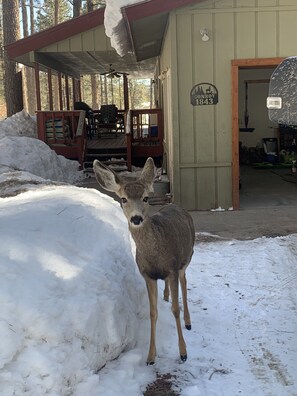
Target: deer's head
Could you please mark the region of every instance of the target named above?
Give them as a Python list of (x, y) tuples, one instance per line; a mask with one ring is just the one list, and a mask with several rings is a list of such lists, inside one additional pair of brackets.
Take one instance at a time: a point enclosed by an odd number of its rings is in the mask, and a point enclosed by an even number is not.
[(154, 162), (152, 158), (148, 158), (140, 176), (136, 181), (125, 181), (116, 173), (97, 160), (94, 161), (93, 166), (95, 175), (98, 182), (105, 190), (116, 193), (121, 200), (122, 209), (128, 221), (130, 227), (141, 227), (143, 223), (148, 215), (149, 204), (148, 202), (149, 194), (153, 192), (154, 172)]

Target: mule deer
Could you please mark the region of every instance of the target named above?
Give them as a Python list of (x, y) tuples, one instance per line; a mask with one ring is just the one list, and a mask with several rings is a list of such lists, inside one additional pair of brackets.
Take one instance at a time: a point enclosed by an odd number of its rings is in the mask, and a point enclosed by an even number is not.
[(146, 364), (154, 364), (156, 355), (155, 339), (156, 335), (157, 307), (157, 279), (165, 279), (164, 299), (168, 301), (170, 288), (172, 302), (172, 310), (176, 323), (180, 356), (182, 361), (186, 361), (187, 357), (186, 344), (184, 340), (180, 320), (180, 313), (178, 297), (178, 282), (180, 280), (184, 310), (185, 329), (191, 330), (191, 322), (187, 302), (187, 292), (185, 271), (192, 257), (195, 234), (192, 218), (185, 210), (173, 204), (166, 206), (150, 217), (148, 213), (149, 209), (148, 196), (153, 191), (154, 173), (154, 162), (152, 158), (148, 158), (141, 174), (137, 181), (124, 182), (118, 175), (97, 160), (94, 161), (94, 170), (97, 181), (106, 190), (116, 193), (121, 200), (123, 211), (128, 221), (130, 231), (136, 245), (136, 261), (140, 272), (145, 279), (149, 298), (151, 327), (150, 345)]

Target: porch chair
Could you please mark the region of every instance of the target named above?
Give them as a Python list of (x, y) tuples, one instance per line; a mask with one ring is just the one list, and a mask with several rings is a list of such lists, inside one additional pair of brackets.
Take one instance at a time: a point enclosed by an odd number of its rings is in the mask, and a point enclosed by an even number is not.
[(95, 121), (94, 112), (90, 106), (86, 103), (81, 101), (78, 101), (74, 103), (74, 110), (84, 110), (86, 113), (86, 123), (87, 137), (91, 139), (94, 137), (96, 130), (96, 125)]
[(118, 111), (117, 107), (113, 104), (109, 104), (111, 105), (101, 105), (100, 111), (100, 115), (98, 125), (97, 125), (99, 137), (106, 133), (105, 137), (113, 137), (114, 132), (117, 137), (118, 128), (117, 121)]

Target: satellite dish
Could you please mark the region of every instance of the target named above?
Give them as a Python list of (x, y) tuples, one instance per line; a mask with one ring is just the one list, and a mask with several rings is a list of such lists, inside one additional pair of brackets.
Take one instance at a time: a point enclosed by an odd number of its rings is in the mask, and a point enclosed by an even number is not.
[(269, 90), (269, 96), (267, 99), (267, 104), (269, 119), (276, 123), (286, 125), (297, 125), (297, 57), (290, 57), (282, 61), (274, 71), (270, 79)]

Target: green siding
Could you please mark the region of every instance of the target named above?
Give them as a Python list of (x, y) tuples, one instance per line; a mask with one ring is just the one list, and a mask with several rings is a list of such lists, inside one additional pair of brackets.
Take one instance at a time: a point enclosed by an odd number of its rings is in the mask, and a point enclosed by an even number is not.
[[(172, 94), (170, 100), (172, 112), (172, 131), (167, 131), (172, 137), (172, 147), (168, 160), (170, 167), (174, 200), (188, 209), (205, 210), (220, 207), (227, 209), (232, 206), (231, 196), (232, 186), (232, 131), (231, 60), (236, 59), (284, 57), (296, 55), (297, 17), (297, 0), (223, 0), (217, 1), (210, 0), (172, 12), (170, 17), (166, 43), (161, 56), (162, 69), (169, 67), (171, 71)], [(193, 86), (203, 82), (209, 82), (217, 87), (219, 94), (219, 103), (214, 106), (192, 106), (190, 102), (190, 92)], [(202, 28), (208, 28), (210, 38), (209, 42), (202, 42), (200, 32)], [(164, 107), (168, 106), (168, 98), (164, 97)]]

